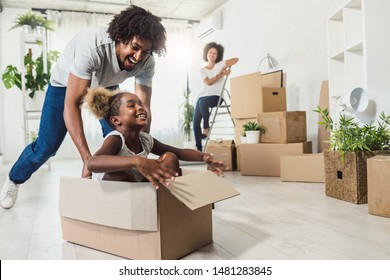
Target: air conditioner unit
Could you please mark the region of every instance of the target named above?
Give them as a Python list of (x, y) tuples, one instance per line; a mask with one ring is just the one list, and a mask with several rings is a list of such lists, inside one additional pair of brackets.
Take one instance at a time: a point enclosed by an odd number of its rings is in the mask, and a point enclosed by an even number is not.
[(196, 29), (196, 35), (197, 39), (201, 40), (206, 37), (210, 34), (214, 32), (216, 30), (221, 30), (222, 28), (222, 13), (223, 12), (219, 11), (214, 13), (202, 20)]

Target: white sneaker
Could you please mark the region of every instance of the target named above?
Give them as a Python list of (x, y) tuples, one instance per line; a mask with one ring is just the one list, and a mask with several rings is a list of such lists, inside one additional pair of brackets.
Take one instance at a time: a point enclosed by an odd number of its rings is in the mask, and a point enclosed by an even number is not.
[(1, 206), (5, 209), (8, 209), (13, 207), (15, 203), (17, 198), (19, 185), (14, 183), (7, 177), (6, 181), (4, 183), (1, 193), (0, 198), (0, 202)]

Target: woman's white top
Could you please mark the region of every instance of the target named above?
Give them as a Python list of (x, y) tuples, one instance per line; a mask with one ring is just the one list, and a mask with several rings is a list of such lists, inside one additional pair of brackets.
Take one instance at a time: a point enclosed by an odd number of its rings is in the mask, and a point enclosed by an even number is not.
[[(218, 80), (218, 81), (211, 85), (204, 84), (202, 91), (199, 96), (199, 97), (212, 96), (216, 95), (219, 96), (222, 90), (224, 80), (223, 78)], [(215, 77), (222, 69), (226, 64), (226, 61), (223, 60), (217, 63), (216, 63), (212, 69), (208, 69), (205, 67), (200, 68), (202, 81), (207, 77), (207, 78), (211, 79)]]

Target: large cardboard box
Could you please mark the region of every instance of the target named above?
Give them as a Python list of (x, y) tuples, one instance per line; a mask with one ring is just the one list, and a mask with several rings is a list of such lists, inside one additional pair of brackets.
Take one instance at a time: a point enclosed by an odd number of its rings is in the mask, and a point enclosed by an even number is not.
[(244, 130), (243, 129), (243, 125), (247, 123), (248, 122), (257, 122), (257, 118), (256, 117), (254, 118), (236, 119), (234, 119), (235, 126), (234, 131), (234, 138), (236, 145), (242, 144), (241, 143), (241, 137)]
[(162, 186), (157, 190), (149, 183), (138, 183), (99, 181), (88, 179), (61, 177), (59, 204), (63, 239), (68, 241), (127, 258), (134, 259), (178, 259), (212, 242), (212, 221), (211, 204), (219, 201), (239, 194), (222, 179), (210, 171), (204, 171), (177, 177), (168, 188)]
[(304, 143), (273, 144), (258, 143), (260, 144), (244, 144), (240, 145), (240, 167), (241, 175), (273, 176), (279, 177), (281, 173), (280, 172), (280, 157), (284, 155), (295, 154), (312, 153), (312, 142), (306, 142)]
[(390, 156), (375, 156), (367, 160), (367, 167), (368, 189), (368, 211), (370, 214), (382, 216), (386, 217), (390, 217)]
[(291, 143), (306, 142), (307, 140), (306, 111), (292, 111), (290, 112), (281, 112), (259, 113), (258, 115), (257, 122), (265, 128), (265, 133), (261, 135), (261, 143)]
[(325, 175), (324, 158), (323, 153), (317, 153), (315, 154), (289, 155), (281, 156), (281, 181), (304, 182), (318, 182), (325, 183)]
[(230, 79), (231, 93), (231, 114), (232, 118), (257, 118), (257, 113), (281, 111), (286, 111), (286, 89), (281, 87), (264, 87), (260, 72), (235, 77)]
[(333, 151), (324, 151), (325, 173), (325, 185), (326, 195), (335, 198), (357, 204), (363, 204), (367, 203), (367, 159), (376, 156), (376, 155), (389, 153), (389, 151), (351, 152), (345, 153), (345, 157), (343, 161), (339, 152)]
[(236, 170), (236, 148), (235, 144), (233, 140), (227, 140), (218, 139), (214, 140), (209, 140), (207, 144), (206, 151), (207, 153), (212, 154), (213, 158), (217, 160), (223, 161), (223, 162), (228, 168), (229, 169), (225, 171), (232, 171)]

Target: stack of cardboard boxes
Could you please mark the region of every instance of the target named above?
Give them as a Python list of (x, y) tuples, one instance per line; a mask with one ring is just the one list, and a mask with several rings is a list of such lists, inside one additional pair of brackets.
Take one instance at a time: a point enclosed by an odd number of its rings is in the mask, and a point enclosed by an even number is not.
[[(235, 123), (235, 140), (237, 144), (237, 154), (238, 166), (242, 175), (276, 176), (280, 176), (280, 158), (282, 155), (312, 153), (312, 146), (311, 142), (306, 142), (307, 138), (306, 133), (306, 112), (287, 112), (286, 103), (286, 99), (285, 78), (281, 70), (264, 75), (258, 72), (233, 78), (231, 80), (231, 110)], [(260, 143), (256, 144), (247, 144), (241, 143), (240, 138), (242, 131), (242, 125), (249, 121), (256, 121), (265, 128), (266, 132), (261, 137)]]

